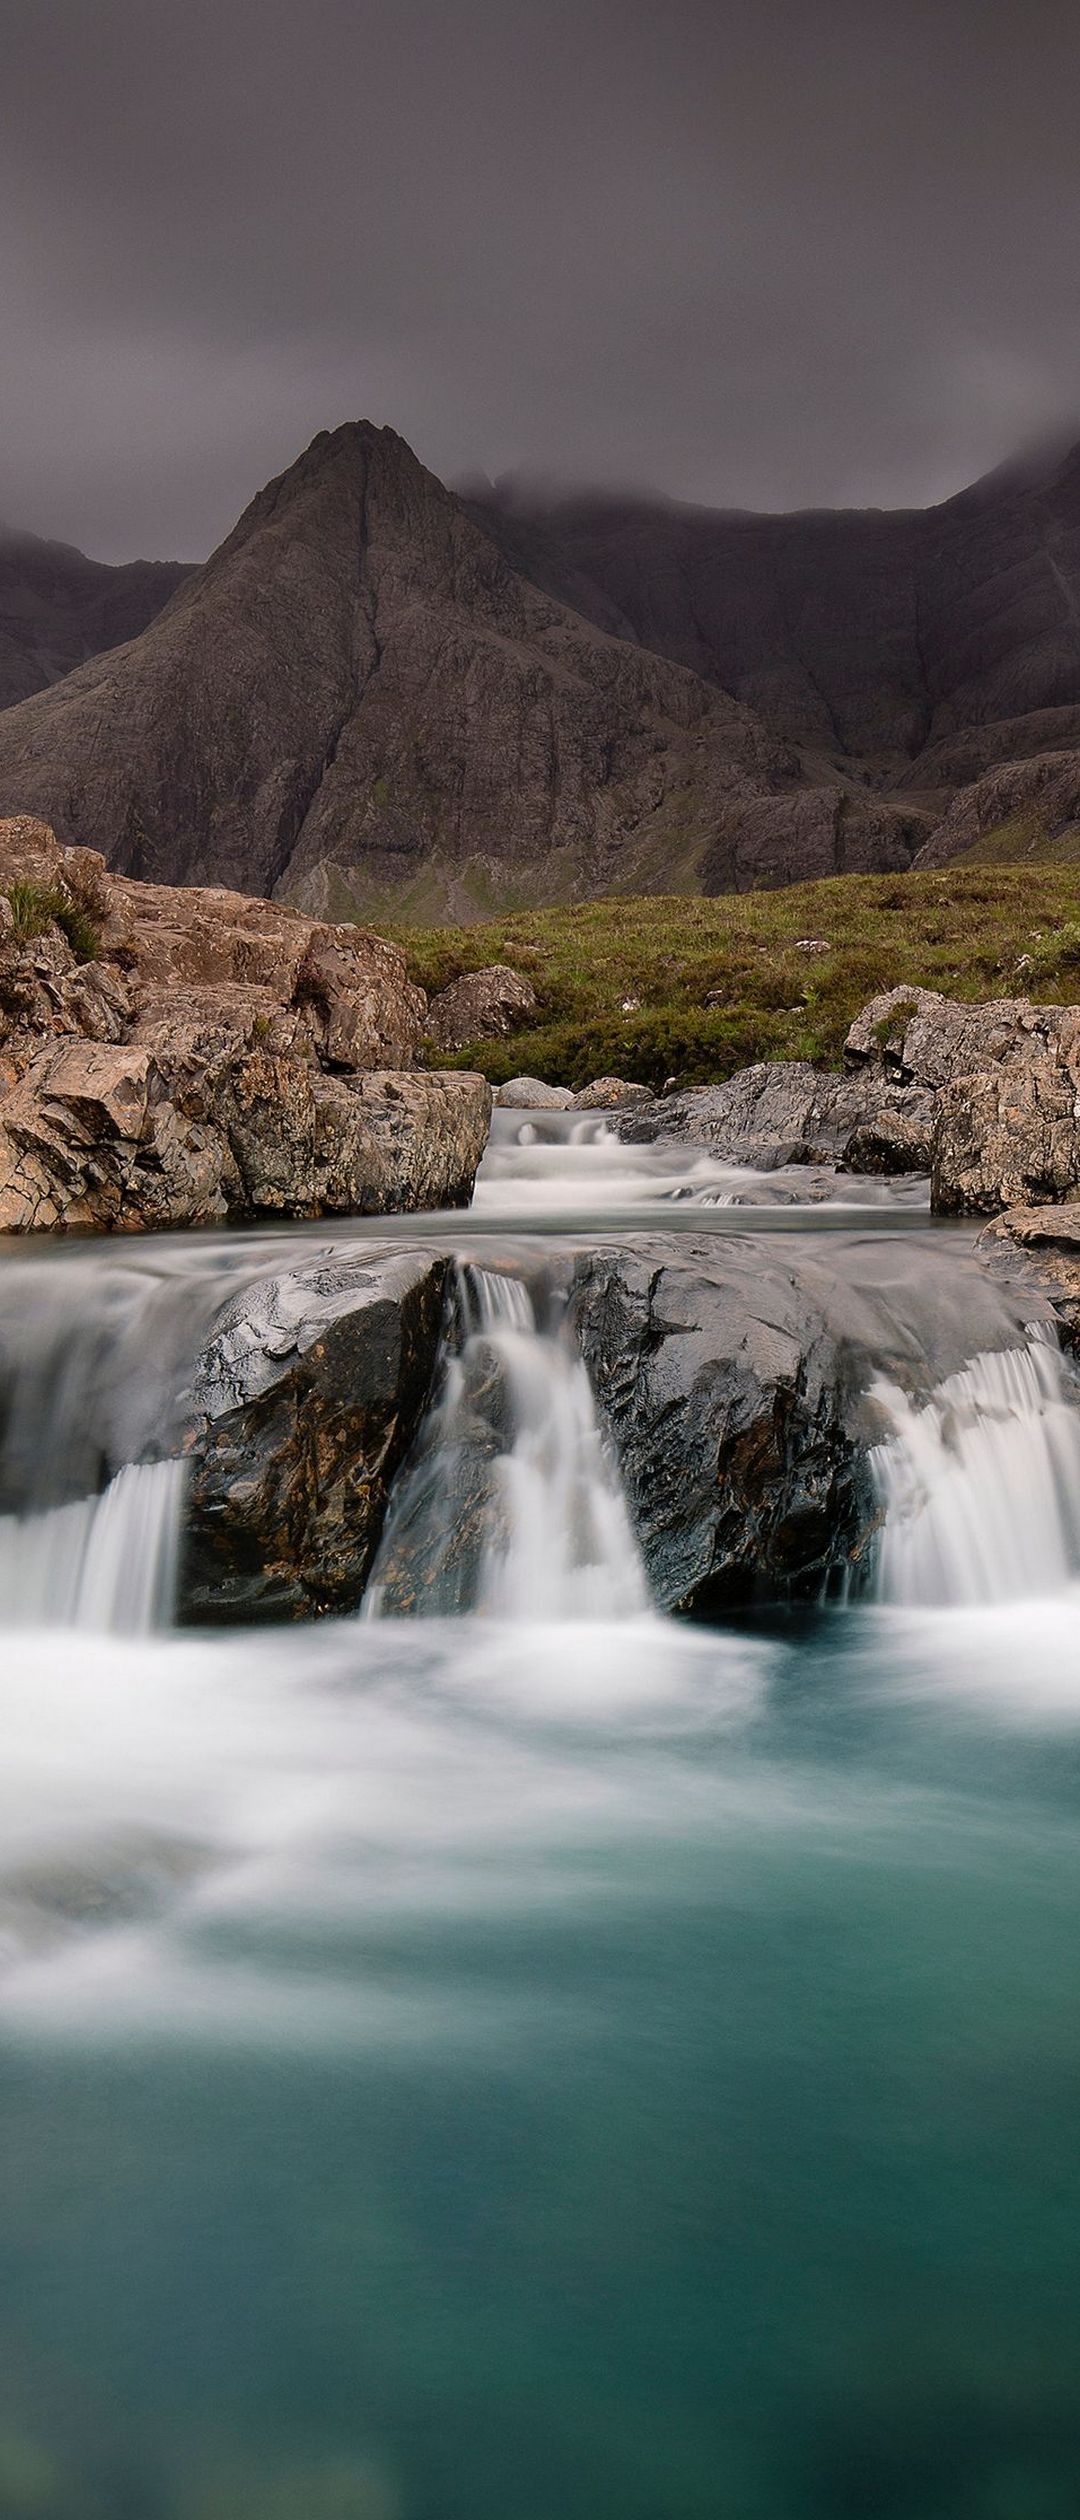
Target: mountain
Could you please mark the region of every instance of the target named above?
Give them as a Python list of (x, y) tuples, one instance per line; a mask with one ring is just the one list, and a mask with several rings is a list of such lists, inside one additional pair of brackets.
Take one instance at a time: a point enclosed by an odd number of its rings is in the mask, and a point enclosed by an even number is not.
[(141, 561), (115, 566), (93, 561), (75, 548), (0, 525), (0, 710), (57, 681), (94, 654), (137, 637), (159, 613), (189, 572), (181, 563)]
[[(148, 628), (0, 714), (0, 811), (35, 811), (133, 876), (272, 892), (321, 915), (469, 919), (504, 908), (621, 891), (738, 890), (831, 873), (904, 870), (924, 848), (932, 857), (1073, 845), (1071, 814), (1080, 831), (1080, 448), (1010, 466), (933, 510), (762, 516), (706, 511), (656, 499), (560, 498), (506, 485), (457, 497), (424, 468), (394, 431), (359, 422), (325, 434), (257, 497), (209, 563), (186, 578)], [(120, 588), (101, 633), (118, 632)]]
[(511, 482), (470, 500), (470, 512), (487, 526), (514, 567), (605, 629), (680, 662), (753, 707), (780, 738), (910, 785), (911, 764), (936, 768), (929, 748), (962, 730), (1080, 705), (1080, 446), (1005, 467), (942, 505), (923, 511), (845, 511), (766, 516), (704, 510), (662, 500), (543, 496)]
[(214, 881), (281, 896), (328, 915), (475, 916), (490, 908), (620, 890), (694, 889), (783, 880), (794, 858), (805, 873), (906, 865), (930, 826), (925, 818), (863, 797), (827, 768), (824, 787), (806, 792), (813, 771), (745, 706), (687, 667), (596, 626), (515, 571), (491, 537), (391, 431), (360, 422), (318, 437), (295, 465), (258, 495), (224, 544), (141, 636), (0, 716), (0, 810), (40, 812), (66, 836), (94, 842), (122, 872), (169, 881)]

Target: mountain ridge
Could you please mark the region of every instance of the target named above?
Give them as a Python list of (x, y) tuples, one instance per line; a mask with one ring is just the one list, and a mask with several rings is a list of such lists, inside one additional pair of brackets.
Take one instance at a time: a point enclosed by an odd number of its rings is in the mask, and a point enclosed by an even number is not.
[[(38, 812), (130, 874), (277, 893), (323, 915), (466, 919), (513, 906), (620, 891), (738, 890), (840, 872), (902, 871), (925, 849), (980, 846), (998, 781), (1015, 820), (1027, 797), (1066, 794), (1041, 764), (1080, 749), (1080, 446), (1041, 466), (1007, 466), (932, 510), (804, 511), (784, 517), (606, 495), (529, 507), (518, 491), (461, 498), (438, 481), (394, 430), (358, 420), (318, 434), (292, 465), (258, 491), (209, 561), (180, 580), (148, 626), (0, 714), (0, 810)], [(956, 802), (987, 779), (991, 789), (973, 824)]]

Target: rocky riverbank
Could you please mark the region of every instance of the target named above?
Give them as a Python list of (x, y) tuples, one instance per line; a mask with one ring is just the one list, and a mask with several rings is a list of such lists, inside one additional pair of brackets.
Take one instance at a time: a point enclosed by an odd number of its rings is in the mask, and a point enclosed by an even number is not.
[(397, 947), (359, 928), (327, 925), (282, 907), (218, 889), (165, 887), (114, 877), (92, 849), (62, 849), (48, 826), (20, 816), (0, 823), (0, 1232), (126, 1230), (202, 1225), (229, 1218), (407, 1211), (467, 1202), (487, 1134), (491, 1090), (478, 1075), (424, 1070), (418, 1062), (428, 1008)]

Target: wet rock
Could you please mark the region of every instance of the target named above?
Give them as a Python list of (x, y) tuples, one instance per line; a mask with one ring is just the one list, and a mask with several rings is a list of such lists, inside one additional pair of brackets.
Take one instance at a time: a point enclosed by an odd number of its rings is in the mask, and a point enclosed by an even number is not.
[(511, 967), (497, 964), (462, 975), (431, 1000), (428, 1011), (428, 1031), (438, 1047), (445, 1052), (457, 1051), (473, 1041), (505, 1036), (535, 1014), (537, 1001), (533, 986)]
[(1014, 1273), (1019, 1262), (1027, 1278), (1049, 1301), (1062, 1334), (1068, 1345), (1080, 1353), (1080, 1200), (1059, 1205), (1009, 1209), (984, 1230), (977, 1247), (990, 1268)]
[(299, 1617), (356, 1609), (381, 1531), (391, 1481), (419, 1426), (434, 1371), (448, 1262), (440, 1255), (404, 1250), (389, 1254), (325, 1257), (258, 1282), (224, 1307), (198, 1363), (188, 1402), (191, 1469), (180, 1596), (182, 1618), (210, 1622)]
[(496, 1103), (503, 1108), (565, 1110), (573, 1107), (575, 1098), (572, 1089), (552, 1086), (538, 1079), (522, 1076), (507, 1081), (498, 1088), (495, 1097)]
[(574, 1096), (573, 1109), (581, 1111), (600, 1111), (641, 1107), (654, 1099), (649, 1088), (641, 1084), (614, 1077), (603, 1077), (594, 1080)]
[(597, 1249), (576, 1259), (572, 1311), (601, 1414), (609, 1430), (654, 1596), (662, 1609), (709, 1616), (756, 1597), (816, 1596), (846, 1568), (865, 1565), (879, 1515), (866, 1452), (885, 1430), (869, 1388), (880, 1374), (919, 1394), (978, 1350), (1016, 1343), (1024, 1309), (1011, 1310), (968, 1249), (921, 1247), (916, 1270), (904, 1243), (885, 1237), (831, 1246), (823, 1262), (810, 1234), (774, 1239), (664, 1240)]
[[(620, 1134), (638, 1141), (670, 1137), (699, 1142), (720, 1158), (766, 1171), (790, 1164), (836, 1163), (842, 1159), (854, 1136), (864, 1125), (903, 1115), (921, 1128), (931, 1104), (925, 1092), (879, 1077), (825, 1073), (804, 1061), (757, 1063), (719, 1085), (674, 1092), (620, 1125)], [(910, 1169), (909, 1150), (898, 1143), (897, 1171)], [(876, 1160), (871, 1169), (887, 1169)]]

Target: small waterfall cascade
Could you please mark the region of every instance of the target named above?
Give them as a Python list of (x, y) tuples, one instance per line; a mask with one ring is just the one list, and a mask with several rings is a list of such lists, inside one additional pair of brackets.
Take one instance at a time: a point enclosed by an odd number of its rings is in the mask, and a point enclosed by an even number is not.
[(982, 1354), (942, 1383), (925, 1404), (916, 1404), (894, 1384), (878, 1380), (871, 1393), (889, 1419), (891, 1432), (870, 1457), (885, 1516), (875, 1570), (878, 1598), (905, 1606), (985, 1605), (1053, 1593), (1080, 1572), (1080, 1412), (1065, 1394), (1061, 1356), (1052, 1338), (1036, 1329), (1025, 1346)]
[(175, 1605), (186, 1467), (178, 1457), (184, 1388), (197, 1344), (236, 1276), (236, 1255), (228, 1243), (180, 1245), (165, 1241), (135, 1252), (60, 1250), (43, 1257), (7, 1258), (0, 1279), (0, 1629), (69, 1628), (136, 1634), (169, 1624)]
[(177, 1460), (124, 1465), (100, 1495), (72, 1500), (34, 1515), (0, 1517), (0, 1624), (8, 1628), (65, 1627), (140, 1635), (169, 1624), (174, 1610), (185, 1465)]
[(614, 1464), (605, 1446), (586, 1369), (570, 1340), (557, 1298), (536, 1296), (521, 1278), (468, 1265), (457, 1271), (455, 1340), (445, 1356), (442, 1387), (414, 1459), (400, 1480), (365, 1602), (365, 1617), (474, 1612), (506, 1620), (619, 1620), (641, 1615), (650, 1607), (647, 1581)]

